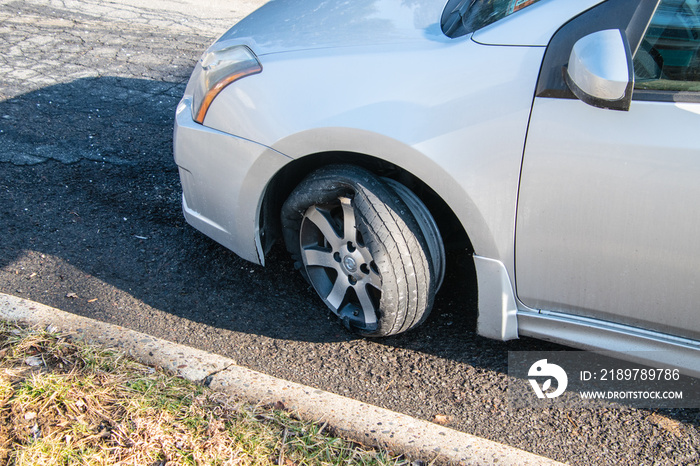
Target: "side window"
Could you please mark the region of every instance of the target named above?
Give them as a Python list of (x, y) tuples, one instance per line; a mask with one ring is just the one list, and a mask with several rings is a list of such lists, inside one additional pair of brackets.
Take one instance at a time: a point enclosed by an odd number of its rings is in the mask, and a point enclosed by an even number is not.
[(645, 90), (674, 91), (700, 91), (700, 0), (661, 0), (634, 58), (635, 88)]

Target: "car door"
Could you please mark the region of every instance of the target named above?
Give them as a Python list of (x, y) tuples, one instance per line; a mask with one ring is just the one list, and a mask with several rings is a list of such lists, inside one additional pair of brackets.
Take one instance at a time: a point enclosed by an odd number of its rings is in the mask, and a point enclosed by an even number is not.
[[(695, 339), (700, 337), (700, 175), (700, 0), (662, 0), (658, 2), (611, 1), (571, 22), (554, 37), (546, 56), (533, 106), (523, 161), (516, 226), (516, 284), (518, 300), (528, 308), (617, 323)], [(635, 86), (628, 112), (598, 108), (575, 98), (564, 85), (561, 70), (574, 42), (586, 34), (611, 27), (622, 29), (634, 53)]]

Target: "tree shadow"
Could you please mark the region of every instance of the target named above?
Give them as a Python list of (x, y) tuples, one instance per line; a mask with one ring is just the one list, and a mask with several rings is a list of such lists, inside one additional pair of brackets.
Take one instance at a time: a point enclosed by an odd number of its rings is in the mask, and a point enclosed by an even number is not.
[[(117, 78), (90, 78), (44, 88), (0, 103), (0, 147), (3, 223), (9, 234), (0, 247), (0, 266), (5, 270), (4, 291), (25, 296), (67, 310), (94, 316), (114, 315), (114, 300), (98, 299), (87, 306), (83, 299), (65, 300), (69, 288), (79, 296), (100, 295), (99, 286), (85, 279), (88, 275), (154, 308), (213, 326), (275, 338), (293, 338), (326, 341), (330, 335), (318, 335), (315, 327), (327, 327), (326, 313), (309, 311), (316, 306), (304, 304), (307, 287), (278, 266), (264, 269), (245, 262), (185, 224), (181, 211), (179, 178), (172, 156), (173, 113), (185, 86), (145, 80)], [(6, 272), (19, 257), (34, 253), (63, 260), (63, 271), (56, 283), (39, 272), (47, 257), (28, 261), (35, 265), (34, 276), (22, 282), (23, 275)], [(272, 264), (286, 261), (272, 258)]]
[[(357, 338), (344, 330), (293, 267), (282, 245), (273, 247), (265, 268), (248, 263), (185, 224), (181, 213), (179, 176), (172, 158), (172, 126), (174, 111), (184, 86), (139, 79), (111, 78), (90, 78), (44, 88), (0, 103), (0, 146), (3, 223), (10, 234), (0, 247), (0, 265), (7, 275), (2, 291), (21, 294), (57, 307), (104, 318), (114, 314), (114, 301), (98, 299), (88, 305), (80, 299), (65, 300), (70, 288), (79, 296), (102, 293), (84, 277), (90, 276), (154, 308), (215, 327), (277, 339), (316, 342), (344, 341)], [(515, 345), (487, 340), (475, 335), (476, 283), (471, 257), (465, 252), (450, 253), (449, 273), (429, 321), (417, 331), (380, 340), (383, 345), (400, 346), (505, 372), (505, 366), (494, 366), (490, 352), (502, 354)], [(18, 258), (30, 252), (65, 260), (63, 280), (56, 282), (35, 270), (32, 279), (7, 272)], [(37, 268), (42, 262), (41, 258), (34, 261)]]

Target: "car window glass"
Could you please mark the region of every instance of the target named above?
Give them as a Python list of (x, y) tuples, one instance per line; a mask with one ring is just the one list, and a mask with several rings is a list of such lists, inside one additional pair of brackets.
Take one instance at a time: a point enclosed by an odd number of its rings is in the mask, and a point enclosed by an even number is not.
[(700, 0), (662, 0), (655, 13), (639, 48), (634, 58), (635, 88), (640, 89), (679, 91), (700, 91)]
[(444, 33), (450, 37), (456, 37), (473, 32), (497, 21), (507, 16), (535, 3), (540, 0), (452, 0), (447, 3), (442, 19), (442, 28)]

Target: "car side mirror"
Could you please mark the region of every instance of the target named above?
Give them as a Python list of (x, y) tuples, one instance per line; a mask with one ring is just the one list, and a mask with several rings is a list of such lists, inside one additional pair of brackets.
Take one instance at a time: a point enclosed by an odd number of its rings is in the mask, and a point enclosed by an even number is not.
[(596, 32), (583, 37), (574, 44), (565, 73), (565, 79), (568, 86), (577, 98), (590, 105), (601, 108), (628, 111), (630, 107), (634, 83), (634, 79), (631, 50), (623, 32), (618, 29), (611, 29)]

